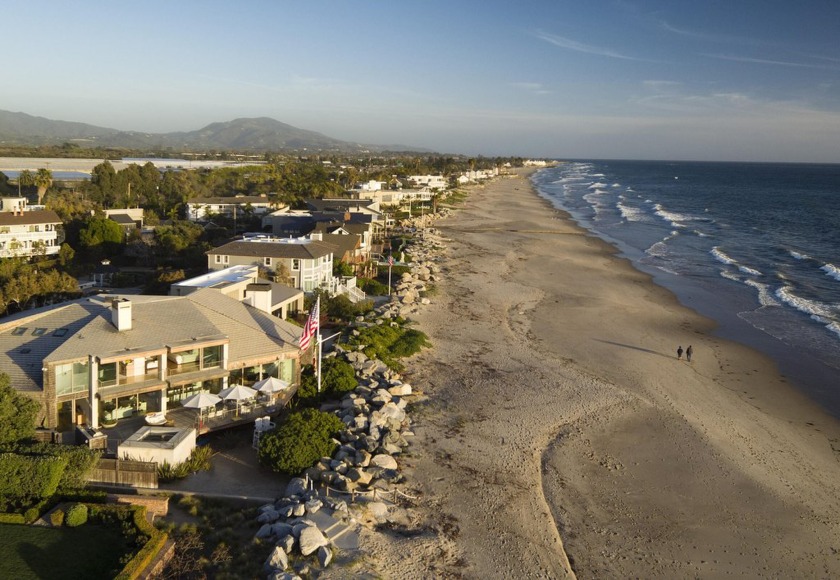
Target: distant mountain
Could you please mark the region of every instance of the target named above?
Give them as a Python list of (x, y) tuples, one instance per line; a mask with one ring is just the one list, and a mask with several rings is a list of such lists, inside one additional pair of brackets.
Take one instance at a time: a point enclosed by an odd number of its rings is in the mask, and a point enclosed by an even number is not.
[(0, 144), (11, 145), (52, 145), (73, 142), (83, 146), (134, 149), (163, 149), (200, 151), (217, 150), (252, 152), (303, 150), (347, 152), (376, 151), (405, 151), (428, 152), (424, 149), (413, 147), (368, 145), (343, 141), (312, 131), (297, 128), (267, 117), (238, 119), (228, 122), (216, 122), (196, 131), (165, 133), (146, 133), (115, 130), (81, 123), (52, 120), (23, 113), (0, 110)]

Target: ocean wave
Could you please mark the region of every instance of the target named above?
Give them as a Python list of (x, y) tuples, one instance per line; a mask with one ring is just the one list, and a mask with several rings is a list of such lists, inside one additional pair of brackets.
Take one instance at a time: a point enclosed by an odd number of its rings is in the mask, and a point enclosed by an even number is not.
[(678, 227), (682, 228), (686, 227), (682, 222), (694, 220), (695, 219), (688, 215), (670, 211), (664, 209), (661, 204), (654, 204), (654, 213), (669, 223), (674, 227)]
[(759, 271), (754, 269), (747, 266), (742, 265), (738, 264), (738, 269), (744, 273), (747, 274), (755, 276), (763, 276), (762, 272)]
[(734, 281), (738, 282), (742, 282), (741, 277), (737, 275), (737, 274), (727, 270), (721, 270), (719, 273), (721, 277)]
[(700, 237), (709, 237), (709, 234), (707, 234), (699, 230), (693, 230), (694, 233)]
[(795, 250), (790, 250), (789, 252), (792, 257), (798, 260), (808, 260), (812, 258), (809, 255), (794, 251)]
[(621, 184), (617, 182), (612, 184), (612, 187), (615, 188), (621, 187)]
[(619, 202), (616, 205), (623, 219), (624, 219), (630, 222), (640, 222), (645, 221), (645, 212), (639, 208), (628, 206)]
[(810, 315), (812, 319), (827, 325), (833, 323), (833, 309), (829, 306), (820, 302), (803, 298), (794, 294), (792, 286), (783, 286), (776, 291), (776, 296), (784, 303), (806, 314)]
[(758, 299), (761, 306), (781, 306), (780, 302), (775, 299), (770, 285), (761, 283), (750, 279), (744, 281), (745, 284), (754, 288), (758, 291)]
[(608, 187), (608, 184), (600, 182), (596, 182), (589, 185), (589, 189), (599, 189)]
[(660, 257), (666, 256), (669, 253), (667, 244), (663, 240), (655, 243), (644, 251), (648, 256)]
[(840, 268), (830, 263), (827, 263), (820, 268), (820, 269), (826, 272), (826, 275), (836, 280), (840, 281)]
[(738, 262), (720, 250), (719, 246), (714, 246), (709, 253), (713, 256), (720, 262), (727, 265), (734, 265)]

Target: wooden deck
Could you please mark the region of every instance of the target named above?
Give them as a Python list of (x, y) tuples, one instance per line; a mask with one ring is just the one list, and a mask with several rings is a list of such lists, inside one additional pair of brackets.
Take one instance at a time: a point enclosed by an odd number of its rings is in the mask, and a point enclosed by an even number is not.
[[(202, 410), (178, 407), (167, 411), (167, 426), (175, 427), (180, 429), (195, 428), (199, 435), (248, 424), (254, 424), (255, 419), (266, 416), (274, 417), (288, 404), (297, 389), (291, 389), (275, 396), (272, 402), (254, 402), (240, 403), (238, 410), (230, 401), (220, 403), (216, 408)], [(146, 424), (144, 415), (139, 414), (118, 421), (116, 426), (101, 429), (108, 437), (108, 454), (116, 454), (118, 444), (127, 439)]]

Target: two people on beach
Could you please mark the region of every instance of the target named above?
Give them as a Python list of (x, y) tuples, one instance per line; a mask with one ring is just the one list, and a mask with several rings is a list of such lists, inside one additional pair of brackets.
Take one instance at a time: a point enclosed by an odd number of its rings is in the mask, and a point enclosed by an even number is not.
[(685, 352), (687, 362), (691, 362), (693, 352), (693, 348), (690, 344), (685, 351), (683, 350), (681, 345), (679, 345), (677, 351), (677, 357), (680, 361), (684, 352)]

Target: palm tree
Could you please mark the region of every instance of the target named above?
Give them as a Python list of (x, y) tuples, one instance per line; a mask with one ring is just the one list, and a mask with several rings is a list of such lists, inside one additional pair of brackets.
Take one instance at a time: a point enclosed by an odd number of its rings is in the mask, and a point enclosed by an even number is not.
[(20, 187), (27, 188), (31, 187), (35, 185), (35, 177), (31, 171), (27, 170), (22, 170), (18, 178), (19, 190), (20, 194)]
[(34, 179), (34, 183), (38, 188), (37, 197), (38, 195), (38, 205), (41, 205), (43, 196), (52, 184), (52, 172), (48, 169), (42, 168), (37, 171)]

